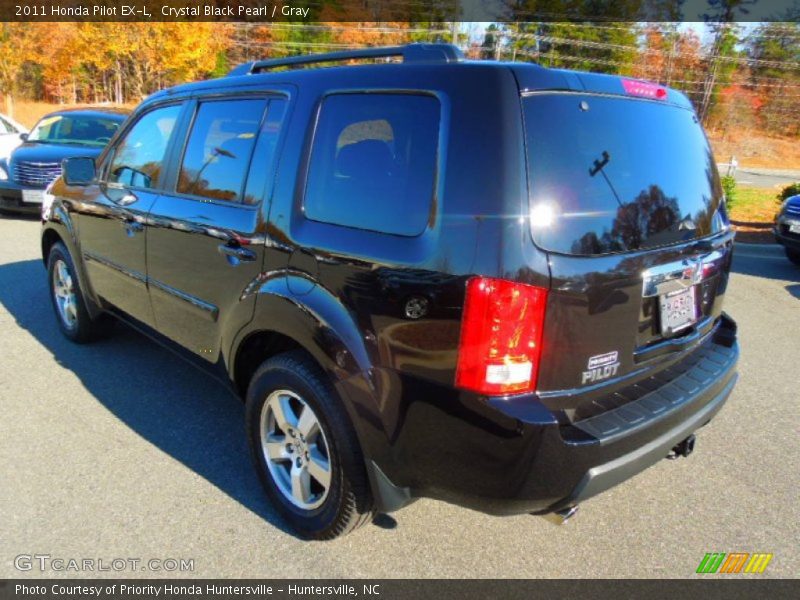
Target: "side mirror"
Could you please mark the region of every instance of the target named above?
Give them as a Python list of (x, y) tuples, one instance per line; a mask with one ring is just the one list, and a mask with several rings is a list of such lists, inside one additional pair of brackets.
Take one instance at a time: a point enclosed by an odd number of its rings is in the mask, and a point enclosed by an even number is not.
[(30, 134), (23, 132), (19, 134), (20, 141), (21, 140), (26, 142)]
[(96, 170), (94, 158), (84, 157), (71, 157), (63, 160), (62, 164), (64, 180), (67, 185), (74, 186), (83, 186), (91, 184), (96, 178)]

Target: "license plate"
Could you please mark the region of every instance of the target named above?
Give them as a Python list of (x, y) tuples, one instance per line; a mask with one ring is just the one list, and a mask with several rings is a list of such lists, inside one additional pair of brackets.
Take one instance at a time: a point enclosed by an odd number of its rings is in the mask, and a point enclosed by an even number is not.
[(22, 190), (22, 198), (23, 202), (28, 203), (42, 204), (44, 199), (44, 194), (43, 190)]
[(789, 226), (789, 232), (793, 233), (800, 234), (800, 223), (790, 223)]
[(659, 296), (661, 316), (661, 328), (662, 334), (671, 334), (691, 326), (697, 320), (697, 312), (695, 298), (695, 285), (689, 288), (668, 294)]

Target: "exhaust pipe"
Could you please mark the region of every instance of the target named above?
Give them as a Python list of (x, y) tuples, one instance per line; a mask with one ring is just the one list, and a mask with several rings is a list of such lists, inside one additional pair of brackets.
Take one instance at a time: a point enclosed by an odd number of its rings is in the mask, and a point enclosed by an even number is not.
[(540, 515), (541, 516), (548, 521), (556, 525), (563, 525), (578, 512), (578, 506), (573, 506), (551, 513)]
[(667, 459), (674, 460), (681, 456), (688, 457), (694, 450), (696, 440), (696, 436), (692, 434), (671, 449), (670, 453), (667, 455)]

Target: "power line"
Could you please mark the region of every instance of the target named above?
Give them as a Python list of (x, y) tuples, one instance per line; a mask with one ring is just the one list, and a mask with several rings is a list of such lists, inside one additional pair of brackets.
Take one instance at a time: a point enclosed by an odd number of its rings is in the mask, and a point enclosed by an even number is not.
[[(614, 49), (642, 53), (655, 53), (660, 54), (664, 51), (652, 48), (642, 48), (638, 46), (586, 40), (578, 40), (534, 33), (515, 34), (501, 33), (499, 35), (515, 39), (532, 39), (536, 41), (598, 49)], [(747, 64), (755, 64), (785, 69), (800, 69), (800, 63), (765, 60), (743, 57), (731, 57), (718, 54), (715, 46), (709, 58), (715, 60), (719, 60)], [(675, 55), (689, 56), (695, 58), (694, 54), (676, 51)]]
[(252, 23), (237, 23), (235, 27), (245, 29), (265, 28), (269, 30), (275, 29), (287, 31), (298, 30), (327, 31), (349, 31), (353, 30), (386, 33), (417, 33), (440, 34), (448, 34), (452, 31), (445, 29), (409, 28), (393, 27), (371, 26), (362, 26), (354, 27), (351, 25), (322, 25), (302, 24), (280, 23), (260, 24)]

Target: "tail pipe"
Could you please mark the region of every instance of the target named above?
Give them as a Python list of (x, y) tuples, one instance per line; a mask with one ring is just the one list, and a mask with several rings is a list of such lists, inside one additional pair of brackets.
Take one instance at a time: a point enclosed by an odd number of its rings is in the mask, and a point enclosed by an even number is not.
[(563, 525), (578, 512), (578, 506), (573, 506), (551, 513), (541, 515), (543, 518), (552, 523), (558, 525)]
[(670, 453), (667, 455), (667, 459), (674, 460), (681, 456), (688, 457), (693, 452), (696, 440), (696, 436), (692, 434), (671, 449)]

